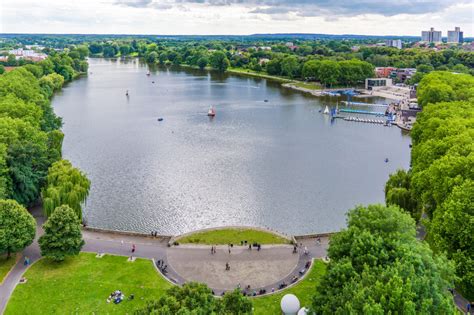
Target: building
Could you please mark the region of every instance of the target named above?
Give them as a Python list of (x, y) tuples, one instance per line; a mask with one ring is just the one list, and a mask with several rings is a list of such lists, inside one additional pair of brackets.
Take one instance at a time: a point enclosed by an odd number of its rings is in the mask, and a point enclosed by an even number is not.
[(434, 43), (438, 43), (442, 42), (442, 32), (440, 31), (435, 31), (433, 27), (428, 31), (422, 31), (422, 42)]
[(379, 78), (387, 78), (391, 76), (392, 72), (397, 70), (397, 68), (391, 67), (376, 67), (375, 69), (375, 73), (378, 79)]
[(391, 78), (369, 78), (365, 80), (365, 88), (366, 90), (370, 90), (382, 87), (392, 86), (393, 85), (392, 80)]
[(43, 60), (47, 58), (47, 55), (43, 53), (39, 53), (33, 50), (23, 49), (24, 48), (21, 48), (17, 49), (11, 50), (7, 53), (10, 55), (14, 55), (17, 60), (20, 59), (25, 59), (35, 61), (39, 61)]
[(448, 33), (447, 42), (450, 43), (463, 43), (463, 33), (460, 29), (460, 27), (455, 27), (455, 30), (453, 31), (449, 31), (448, 29)]
[(391, 47), (395, 47), (399, 49), (402, 49), (402, 41), (399, 39), (395, 40), (387, 40), (385, 41), (385, 45)]

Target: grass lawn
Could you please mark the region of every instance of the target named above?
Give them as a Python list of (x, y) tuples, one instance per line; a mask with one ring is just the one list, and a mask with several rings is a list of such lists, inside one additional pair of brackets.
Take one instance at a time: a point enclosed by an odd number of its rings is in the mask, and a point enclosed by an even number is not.
[[(145, 304), (146, 300), (160, 297), (171, 285), (158, 274), (150, 260), (138, 259), (132, 263), (127, 261), (127, 257), (105, 255), (102, 259), (95, 258), (95, 254), (82, 253), (78, 256), (69, 258), (61, 263), (56, 263), (46, 259), (42, 259), (31, 266), (25, 275), (27, 283), (18, 285), (15, 290), (7, 306), (5, 314), (132, 314), (135, 309)], [(121, 304), (107, 303), (106, 300), (110, 293), (116, 290), (120, 290), (127, 296), (134, 293), (135, 299), (131, 301), (124, 300)]]
[(237, 68), (227, 68), (226, 72), (235, 74), (239, 74), (256, 77), (263, 78), (267, 79), (284, 83), (291, 82), (293, 81), (285, 77), (270, 75), (263, 72), (257, 72), (249, 69)]
[(291, 242), (287, 239), (279, 236), (270, 232), (245, 228), (240, 229), (236, 228), (225, 228), (227, 229), (212, 230), (195, 233), (176, 240), (180, 243), (209, 244), (207, 245), (216, 244), (233, 244), (240, 245), (240, 242), (246, 240), (251, 243), (256, 242), (262, 244), (287, 244)]
[(7, 255), (6, 254), (4, 255), (0, 255), (0, 283), (2, 283), (4, 278), (5, 278), (8, 273), (13, 267), (15, 264), (17, 260), (17, 256), (14, 254), (12, 254), (10, 258), (7, 259)]
[(323, 87), (319, 84), (312, 82), (314, 83), (309, 83), (298, 81), (294, 81), (296, 82), (292, 82), (291, 84), (297, 87), (303, 88), (311, 90), (321, 90), (322, 88)]
[(326, 264), (320, 260), (315, 260), (311, 269), (304, 279), (296, 285), (283, 291), (282, 292), (267, 296), (258, 298), (253, 298), (252, 300), (254, 308), (254, 315), (281, 314), (280, 302), (282, 297), (286, 294), (290, 293), (296, 295), (300, 302), (301, 307), (310, 305), (312, 297), (316, 291), (315, 286), (319, 282), (326, 271)]

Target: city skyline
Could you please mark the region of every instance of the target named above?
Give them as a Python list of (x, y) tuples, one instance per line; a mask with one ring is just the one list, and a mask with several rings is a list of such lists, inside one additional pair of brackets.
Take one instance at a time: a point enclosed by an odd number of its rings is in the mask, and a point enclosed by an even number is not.
[(473, 19), (474, 5), (473, 1), (461, 0), (454, 4), (439, 0), (428, 0), (400, 1), (390, 4), (379, 0), (355, 1), (299, 0), (295, 1), (243, 0), (106, 0), (98, 2), (90, 0), (59, 4), (52, 0), (37, 1), (29, 0), (14, 1), (4, 0), (0, 6), (0, 33), (43, 33), (66, 34), (124, 34), (197, 35), (248, 35), (258, 33), (307, 33), (396, 36), (420, 36), (420, 31), (432, 28), (443, 31), (443, 37), (447, 36), (447, 31), (459, 26), (464, 32), (464, 37), (473, 37)]

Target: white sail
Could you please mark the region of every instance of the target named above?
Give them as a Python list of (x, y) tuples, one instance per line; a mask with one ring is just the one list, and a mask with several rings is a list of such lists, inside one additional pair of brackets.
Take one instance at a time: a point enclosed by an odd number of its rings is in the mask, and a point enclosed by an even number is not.
[(326, 106), (324, 112), (322, 113), (326, 114), (330, 114), (328, 113), (330, 112), (328, 106)]

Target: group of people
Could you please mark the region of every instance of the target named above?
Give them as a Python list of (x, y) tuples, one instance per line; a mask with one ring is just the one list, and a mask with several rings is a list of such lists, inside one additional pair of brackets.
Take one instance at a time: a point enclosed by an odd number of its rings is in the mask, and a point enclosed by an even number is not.
[[(113, 301), (115, 304), (119, 304), (121, 302), (125, 299), (125, 295), (119, 290), (115, 290), (117, 291), (112, 292), (107, 299), (107, 303), (109, 303)], [(129, 300), (133, 300), (134, 299), (134, 295), (132, 293), (129, 297)]]
[(156, 231), (151, 231), (151, 236), (154, 237), (158, 237), (158, 232)]
[(302, 248), (304, 249), (303, 250), (304, 255), (309, 255), (309, 251), (307, 247), (308, 246), (304, 246), (304, 248), (303, 248), (303, 244), (301, 242), (298, 246), (298, 244), (294, 244), (293, 249), (293, 254), (299, 253), (298, 252), (298, 247)]
[(165, 264), (163, 260), (159, 259), (161, 260), (157, 260), (156, 265), (162, 272), (162, 273), (166, 273), (167, 271), (167, 264)]

